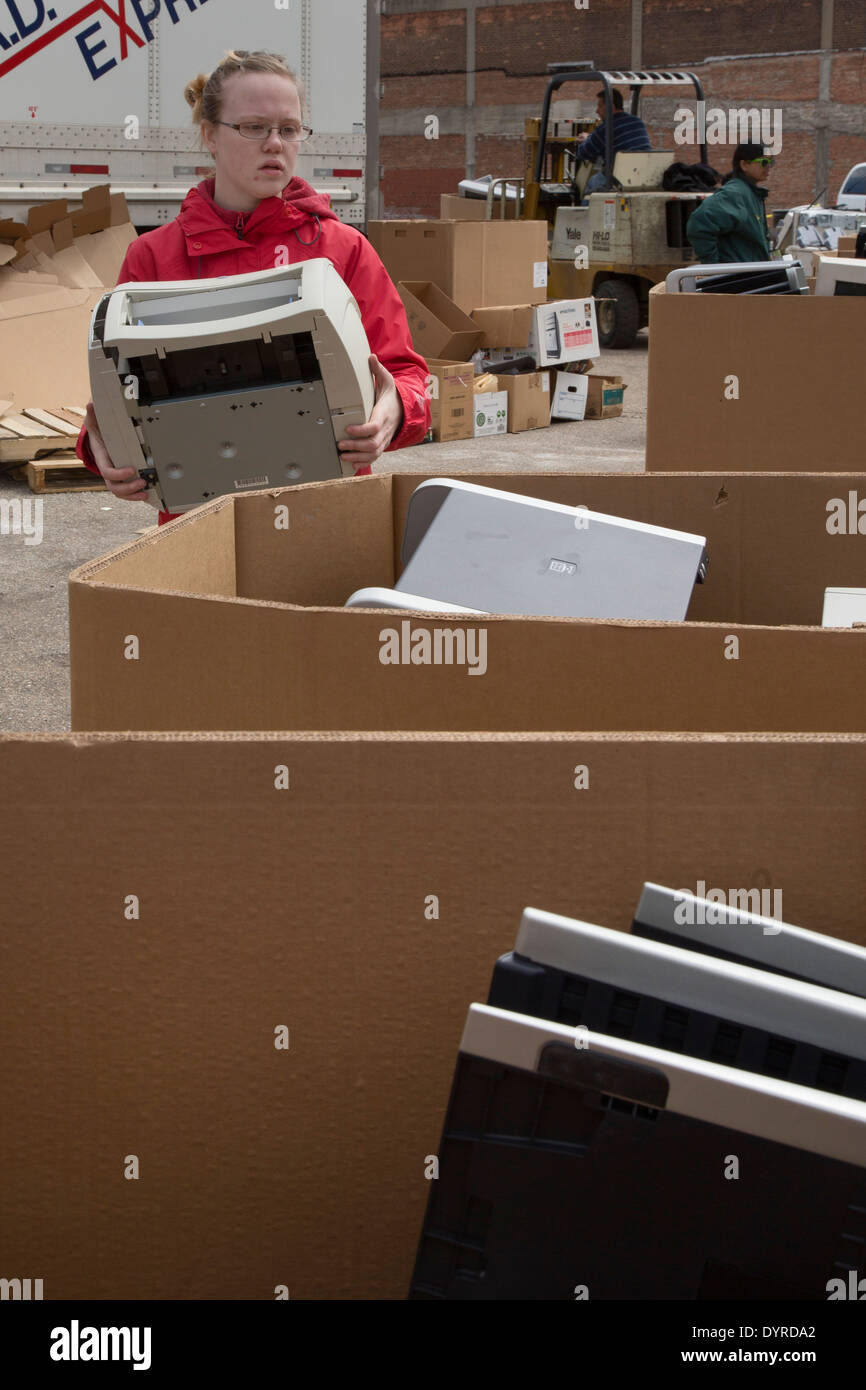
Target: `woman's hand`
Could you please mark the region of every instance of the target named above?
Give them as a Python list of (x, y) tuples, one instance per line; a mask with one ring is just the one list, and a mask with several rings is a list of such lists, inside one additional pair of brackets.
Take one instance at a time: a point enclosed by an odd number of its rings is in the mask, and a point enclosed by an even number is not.
[(127, 500), (146, 500), (147, 485), (134, 468), (115, 468), (108, 453), (98, 427), (92, 401), (86, 406), (85, 424), (94, 461), (108, 488), (114, 496)]
[(348, 426), (346, 430), (347, 438), (340, 442), (339, 447), (342, 459), (355, 469), (371, 465), (383, 454), (403, 425), (403, 411), (402, 402), (393, 377), (374, 355), (370, 355), (369, 363), (376, 387), (375, 403), (368, 422), (363, 425)]

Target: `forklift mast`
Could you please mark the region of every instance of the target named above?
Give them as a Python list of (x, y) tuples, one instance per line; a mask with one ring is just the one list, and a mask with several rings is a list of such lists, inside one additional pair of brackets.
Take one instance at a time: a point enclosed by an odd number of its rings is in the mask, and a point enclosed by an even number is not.
[[(590, 63), (549, 63), (547, 71), (552, 74), (546, 89), (540, 122), (535, 162), (531, 182), (527, 185), (524, 216), (531, 219), (538, 215), (545, 156), (547, 148), (551, 104), (554, 93), (567, 81), (595, 82), (604, 92), (605, 106), (604, 192), (615, 188), (613, 176), (614, 153), (613, 142), (613, 113), (612, 90), (614, 86), (628, 86), (631, 92), (630, 113), (637, 116), (641, 96), (645, 87), (656, 91), (679, 86), (691, 86), (697, 100), (703, 102), (703, 90), (699, 79), (694, 73), (681, 70), (598, 70)], [(707, 163), (707, 147), (703, 142), (699, 148), (702, 163)]]

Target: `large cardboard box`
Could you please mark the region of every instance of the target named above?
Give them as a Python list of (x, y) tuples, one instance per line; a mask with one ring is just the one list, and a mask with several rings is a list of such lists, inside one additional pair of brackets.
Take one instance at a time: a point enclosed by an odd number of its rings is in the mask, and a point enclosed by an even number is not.
[(529, 905), (627, 931), (644, 879), (694, 891), (697, 885), (779, 891), (784, 920), (866, 945), (866, 738), (862, 736), (347, 735), (274, 732), (253, 736), (24, 736), (3, 741), (4, 815), (16, 838), (3, 870), (5, 914), (0, 941), (0, 1011), (4, 1021), (0, 1100), (0, 1198), (4, 1277), (40, 1277), (45, 1299), (273, 1300), (280, 1286), (292, 1300), (406, 1297), (463, 1023), (470, 1002), (485, 1000), (495, 958), (513, 947), (522, 909)]
[(432, 435), (435, 442), (446, 442), (473, 437), (474, 402), (474, 370), (471, 362), (450, 362), (428, 359)]
[(507, 304), (540, 304), (547, 300), (547, 224), (543, 221), (431, 221), (389, 220), (368, 222), (368, 237), (395, 282), (432, 281), (467, 314), (476, 307)]
[(863, 299), (846, 297), (666, 294), (661, 284), (650, 291), (647, 439), (646, 468), (651, 471), (737, 470), (830, 472), (859, 467), (862, 456), (862, 399), (851, 386), (851, 364), (861, 357), (866, 321)]
[(508, 433), (516, 433), (549, 426), (550, 420), (550, 372), (536, 372), (525, 374), (496, 376), (500, 389), (508, 393)]
[(481, 344), (481, 332), (470, 317), (461, 310), (433, 282), (400, 282), (397, 287), (406, 309), (413, 345), (422, 356), (441, 360), (456, 361), (469, 358)]
[[(694, 591), (688, 622), (618, 622), (495, 616), (472, 621), (474, 651), (484, 644), (484, 672), (469, 662), (464, 619), (411, 618), (406, 629), (383, 612), (344, 609), (347, 596), (364, 585), (392, 587), (399, 574), (399, 549), (408, 501), (422, 475), (384, 474), (222, 498), (75, 570), (70, 579), (72, 727), (77, 730), (421, 729), (472, 730), (592, 729), (866, 731), (866, 643), (861, 632), (819, 628), (826, 586), (862, 586), (866, 475), (650, 474), (532, 475), (468, 475), (486, 485), (707, 536), (709, 575)], [(391, 631), (431, 655), (438, 641), (441, 661), (390, 664)]]

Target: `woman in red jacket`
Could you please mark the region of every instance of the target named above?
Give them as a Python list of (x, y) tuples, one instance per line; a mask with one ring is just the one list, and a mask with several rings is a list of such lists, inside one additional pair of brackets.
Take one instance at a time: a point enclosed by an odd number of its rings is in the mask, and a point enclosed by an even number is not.
[[(339, 221), (327, 201), (294, 173), (300, 144), (311, 133), (302, 123), (300, 83), (281, 57), (271, 53), (231, 51), (209, 77), (199, 76), (184, 92), (216, 166), (215, 175), (189, 191), (175, 220), (144, 234), (130, 245), (117, 282), (195, 279), (247, 273), (317, 257), (330, 259), (358, 302), (372, 354), (370, 361), (377, 395), (368, 423), (349, 427), (339, 448), (357, 473), (367, 473), (384, 451), (420, 442), (430, 425), (426, 390), (427, 368), (423, 358), (413, 350), (403, 304), (378, 255), (359, 231)], [(114, 469), (101, 437), (91, 402), (78, 445), (79, 456), (104, 478), (115, 497), (141, 500), (147, 484), (130, 468)], [(160, 524), (173, 514), (160, 512)]]

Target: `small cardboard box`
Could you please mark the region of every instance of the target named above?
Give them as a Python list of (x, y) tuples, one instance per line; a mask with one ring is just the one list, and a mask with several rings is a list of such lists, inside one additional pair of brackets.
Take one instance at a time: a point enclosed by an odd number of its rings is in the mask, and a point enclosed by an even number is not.
[(500, 390), (493, 392), (475, 392), (474, 397), (474, 437), (478, 438), (508, 433), (508, 392)]
[(498, 306), (474, 309), (471, 317), (484, 334), (479, 347), (491, 351), (511, 350), (516, 352), (528, 350), (536, 308), (533, 304), (508, 306)]
[(546, 427), (550, 424), (550, 373), (545, 371), (518, 375), (497, 375), (499, 389), (506, 391), (508, 398), (508, 432), (515, 433)]
[[(707, 582), (694, 588), (686, 622), (572, 620), (498, 616), (486, 617), (487, 669), (482, 679), (468, 678), (465, 665), (385, 665), (380, 662), (382, 614), (344, 608), (348, 595), (362, 586), (393, 587), (401, 572), (400, 549), (408, 500), (426, 475), (387, 473), (220, 498), (75, 570), (69, 580), (72, 729), (81, 730), (414, 730), (525, 730), (866, 731), (866, 643), (861, 632), (820, 628), (825, 587), (862, 587), (866, 518), (866, 474), (726, 473), (469, 474), (478, 484), (705, 536), (710, 565)], [(137, 637), (140, 660), (123, 659), (131, 633)], [(433, 460), (426, 476), (442, 475)]]
[(468, 359), (480, 345), (481, 332), (467, 314), (463, 313), (443, 291), (430, 281), (399, 282), (397, 288), (405, 306), (414, 348), (425, 358), (453, 361)]
[(598, 374), (588, 374), (586, 377), (587, 387), (585, 419), (613, 418), (622, 415), (624, 392), (627, 388), (620, 376), (605, 376)]
[(534, 311), (529, 340), (529, 348), (539, 367), (550, 366), (597, 357), (599, 353), (595, 301), (591, 298), (583, 300), (568, 300), (552, 301)]
[(474, 403), (474, 370), (471, 362), (449, 362), (427, 358), (429, 372), (428, 385), (431, 413), (432, 439), (436, 442), (446, 442), (473, 437)]
[(842, 257), (854, 256), (856, 251), (857, 234), (853, 233), (840, 233), (838, 238), (836, 250), (838, 255)]
[[(864, 299), (851, 296), (666, 294), (662, 283), (650, 290), (650, 306), (646, 467), (648, 471), (721, 472), (727, 470), (829, 472), (860, 468), (862, 461), (862, 397), (858, 391), (839, 387), (851, 379), (851, 363), (861, 360), (864, 330)], [(832, 408), (816, 409), (819, 401), (832, 402)]]
[(543, 221), (435, 221), (389, 220), (368, 222), (368, 236), (394, 282), (433, 281), (464, 313), (488, 305), (545, 303), (547, 295), (547, 224)]
[(551, 418), (578, 421), (585, 419), (588, 390), (588, 375), (560, 371), (555, 373), (554, 389), (551, 399)]

